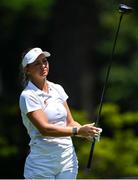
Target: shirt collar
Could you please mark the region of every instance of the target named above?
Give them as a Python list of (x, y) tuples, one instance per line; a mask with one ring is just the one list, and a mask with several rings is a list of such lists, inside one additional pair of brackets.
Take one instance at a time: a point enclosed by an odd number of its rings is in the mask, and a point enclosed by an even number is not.
[[(27, 86), (30, 90), (31, 89), (35, 91), (36, 94), (37, 92), (37, 95), (47, 95), (49, 94), (41, 90), (30, 81), (29, 81)], [(50, 84), (47, 80), (48, 86), (50, 86)]]

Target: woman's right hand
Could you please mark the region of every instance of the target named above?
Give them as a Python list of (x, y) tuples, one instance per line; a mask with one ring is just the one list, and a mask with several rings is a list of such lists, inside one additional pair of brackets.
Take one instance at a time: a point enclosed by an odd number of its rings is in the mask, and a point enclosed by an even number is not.
[(99, 135), (100, 135), (100, 134), (102, 130), (103, 129), (94, 126), (95, 123), (91, 123), (93, 124), (86, 124), (78, 128), (78, 135), (88, 138), (86, 137), (95, 137)]

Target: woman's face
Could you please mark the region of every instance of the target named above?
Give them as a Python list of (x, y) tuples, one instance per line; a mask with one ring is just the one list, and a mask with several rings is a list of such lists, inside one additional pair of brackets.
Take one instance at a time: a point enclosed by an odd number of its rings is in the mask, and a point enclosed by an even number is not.
[(47, 59), (44, 54), (40, 54), (36, 60), (32, 63), (27, 65), (26, 70), (26, 72), (30, 78), (30, 79), (34, 79), (35, 80), (36, 78), (39, 79), (37, 78), (41, 79), (39, 78), (43, 79), (48, 75), (49, 69), (49, 64), (47, 60)]

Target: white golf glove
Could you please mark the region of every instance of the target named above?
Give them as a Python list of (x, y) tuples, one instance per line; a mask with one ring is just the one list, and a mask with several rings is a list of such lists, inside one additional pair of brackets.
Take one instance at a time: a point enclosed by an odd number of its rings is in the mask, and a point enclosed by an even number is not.
[(102, 128), (98, 128), (99, 130), (99, 132), (93, 137), (90, 136), (86, 138), (90, 141), (93, 141), (94, 139), (99, 142), (100, 141), (101, 131), (102, 133)]
[(95, 137), (95, 140), (99, 142), (100, 141), (100, 137), (102, 132), (102, 128), (97, 128), (99, 129), (99, 133), (96, 135), (95, 135), (94, 139)]

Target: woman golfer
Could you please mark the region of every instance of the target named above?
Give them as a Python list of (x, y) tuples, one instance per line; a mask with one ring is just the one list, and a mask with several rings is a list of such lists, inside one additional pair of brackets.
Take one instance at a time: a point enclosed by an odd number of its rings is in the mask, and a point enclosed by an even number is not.
[(22, 63), (23, 70), (26, 77), (27, 83), (26, 88), (21, 92), (19, 103), (23, 122), (31, 139), (29, 144), (30, 146), (30, 152), (26, 160), (24, 170), (24, 177), (27, 179), (76, 179), (78, 170), (78, 163), (77, 159), (72, 142), (71, 136), (76, 136), (80, 137), (91, 138), (96, 137), (100, 135), (101, 129), (94, 126), (94, 124), (89, 124), (81, 125), (75, 121), (74, 121), (67, 103), (68, 96), (65, 92), (61, 85), (48, 81), (47, 78), (49, 70), (49, 64), (47, 59), (50, 55), (50, 52), (43, 51), (39, 48), (33, 48), (23, 56)]

